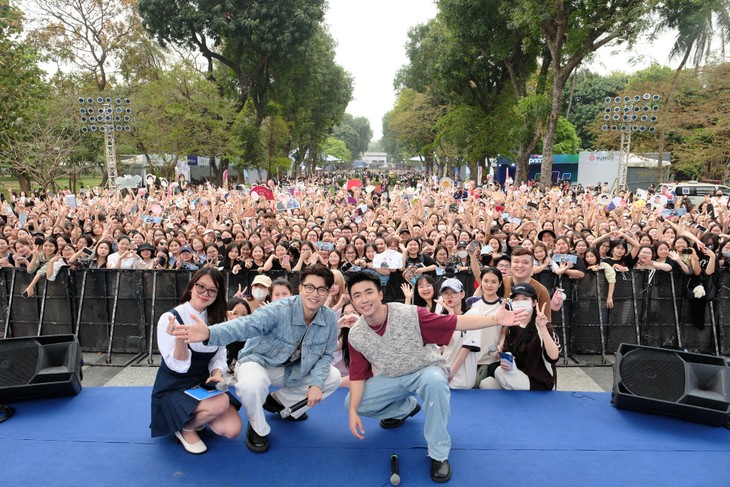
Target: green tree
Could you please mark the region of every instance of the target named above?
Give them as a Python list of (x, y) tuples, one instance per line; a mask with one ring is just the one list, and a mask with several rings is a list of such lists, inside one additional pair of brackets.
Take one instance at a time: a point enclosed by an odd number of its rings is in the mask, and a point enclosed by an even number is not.
[(29, 181), (33, 181), (43, 189), (56, 188), (55, 180), (69, 175), (80, 168), (71, 161), (81, 142), (81, 132), (75, 122), (74, 109), (68, 99), (57, 98), (41, 107), (34, 113), (29, 115), (17, 129), (3, 134), (0, 153), (0, 161), (11, 168), (18, 177), (22, 191), (30, 191)]
[[(348, 147), (354, 159), (360, 158), (367, 150), (373, 135), (369, 120), (365, 117), (356, 117), (348, 113), (345, 113), (339, 126), (348, 126), (352, 128), (357, 135), (356, 143), (351, 147), (348, 143)], [(338, 137), (345, 141), (347, 143), (346, 139)], [(337, 126), (334, 130), (337, 131)]]
[(434, 162), (433, 155), (436, 145), (436, 123), (446, 114), (446, 108), (437, 104), (429, 96), (408, 88), (402, 90), (398, 95), (395, 107), (387, 117), (387, 131), (384, 127), (384, 133), (391, 137), (403, 151), (404, 155), (410, 156), (417, 155), (422, 156), (430, 171)]
[(332, 132), (332, 137), (344, 142), (349, 152), (354, 159), (359, 159), (361, 154), (360, 147), (360, 136), (356, 130), (351, 125), (340, 122), (337, 126), (335, 126)]
[(271, 97), (276, 100), (280, 115), (286, 120), (289, 126), (290, 139), (288, 145), (289, 152), (293, 154), (295, 167), (299, 170), (303, 162), (312, 170), (317, 155), (321, 152), (320, 145), (324, 142), (334, 126), (341, 120), (352, 95), (352, 78), (342, 67), (335, 63), (335, 44), (329, 33), (323, 29), (319, 29), (298, 63), (280, 77), (272, 88)]
[(322, 153), (321, 155), (324, 160), (328, 156), (336, 157), (341, 163), (352, 161), (351, 154), (344, 141), (338, 139), (333, 137), (328, 137), (322, 145), (321, 148)]
[[(436, 19), (412, 30), (407, 50), (411, 64), (399, 73), (398, 82), (422, 92), (426, 92), (443, 103), (447, 102), (456, 107), (463, 105), (478, 107), (487, 118), (505, 107), (501, 95), (507, 85), (512, 84), (511, 99), (513, 105), (528, 96), (541, 96), (545, 89), (545, 75), (547, 71), (544, 50), (537, 35), (513, 26), (506, 12), (504, 0), (438, 0), (439, 12)], [(517, 114), (523, 117), (521, 130), (513, 132), (511, 154), (516, 151), (518, 174), (527, 174), (528, 157), (537, 145), (544, 117), (538, 117), (539, 113), (516, 110)], [(540, 57), (543, 61), (538, 75), (534, 75)], [(531, 103), (524, 106), (537, 106)]]
[[(32, 122), (40, 108), (41, 103), (49, 96), (50, 88), (43, 80), (43, 72), (38, 65), (40, 57), (31, 44), (26, 41), (18, 40), (22, 32), (23, 13), (7, 0), (0, 0), (0, 151), (8, 149), (7, 144), (15, 143), (27, 129), (26, 124)], [(23, 191), (29, 192), (31, 179), (29, 173), (13, 164), (15, 174)]]
[(640, 0), (616, 0), (608, 2), (600, 0), (556, 0), (552, 2), (546, 2), (542, 0), (524, 0), (504, 6), (509, 10), (512, 25), (530, 32), (539, 32), (550, 53), (552, 78), (551, 109), (546, 131), (543, 140), (543, 154), (541, 172), (541, 184), (547, 186), (550, 182), (556, 133), (564, 95), (564, 88), (572, 72), (582, 63), (585, 58), (600, 48), (610, 43), (631, 42), (641, 29), (650, 25), (649, 18), (653, 3)]
[(36, 25), (31, 36), (39, 48), (48, 53), (54, 61), (70, 63), (82, 71), (92, 75), (99, 93), (107, 88), (110, 75), (118, 66), (126, 45), (137, 24), (134, 10), (135, 0), (31, 0), (38, 14), (33, 20)]
[(264, 120), (261, 127), (262, 143), (265, 148), (267, 168), (268, 173), (272, 175), (272, 169), (275, 173), (276, 167), (280, 165), (277, 161), (283, 157), (288, 161), (287, 154), (287, 142), (289, 139), (289, 129), (285, 120), (280, 116), (270, 116)]
[(578, 136), (581, 140), (583, 149), (593, 149), (595, 138), (592, 127), (597, 118), (604, 115), (605, 103), (605, 97), (613, 97), (624, 90), (628, 80), (627, 76), (622, 73), (615, 73), (605, 76), (593, 73), (588, 70), (580, 70), (571, 75), (570, 88), (566, 86), (565, 91), (564, 111), (566, 119), (574, 125)]
[[(229, 69), (235, 79), (239, 111), (243, 108), (256, 86), (269, 86), (272, 65), (286, 59), (295, 60), (305, 52), (323, 19), (325, 0), (278, 0), (274, 2), (266, 0), (139, 0), (138, 5), (145, 28), (163, 45), (170, 43), (198, 50), (208, 62), (208, 71), (212, 76), (214, 60)], [(258, 117), (264, 118), (259, 108)]]
[[(670, 58), (682, 57), (671, 82), (663, 92), (663, 103), (665, 111), (670, 109), (678, 82), (680, 74), (685, 67), (692, 54), (694, 67), (698, 68), (703, 59), (708, 59), (711, 55), (712, 40), (718, 30), (720, 31), (721, 43), (724, 59), (724, 48), (730, 36), (730, 3), (726, 0), (667, 0), (660, 3), (657, 10), (659, 20), (656, 27), (655, 34), (667, 29), (677, 31), (677, 37), (670, 53)], [(659, 149), (657, 176), (660, 183), (663, 178), (663, 167), (661, 163), (665, 149), (666, 141), (666, 135), (664, 128), (660, 126), (658, 135)]]
[(177, 66), (172, 71), (159, 73), (159, 78), (143, 85), (136, 95), (136, 104), (137, 110), (134, 135), (143, 153), (165, 155), (163, 171), (168, 178), (174, 175), (174, 168), (178, 160), (190, 154), (231, 157), (240, 156), (243, 150), (240, 137), (241, 125), (245, 123), (242, 116), (237, 110), (234, 102), (221, 97), (215, 85), (194, 71), (184, 66)]

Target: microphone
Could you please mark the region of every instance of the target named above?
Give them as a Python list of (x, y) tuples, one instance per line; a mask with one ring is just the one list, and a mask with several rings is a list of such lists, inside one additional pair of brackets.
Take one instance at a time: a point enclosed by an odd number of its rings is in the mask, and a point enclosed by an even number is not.
[(398, 486), (400, 483), (399, 468), (398, 461), (398, 457), (397, 453), (393, 453), (390, 458), (391, 471), (391, 475), (390, 482), (393, 486)]
[(286, 418), (290, 416), (295, 412), (306, 406), (308, 402), (306, 398), (305, 398), (291, 406), (284, 408), (280, 413), (281, 418)]

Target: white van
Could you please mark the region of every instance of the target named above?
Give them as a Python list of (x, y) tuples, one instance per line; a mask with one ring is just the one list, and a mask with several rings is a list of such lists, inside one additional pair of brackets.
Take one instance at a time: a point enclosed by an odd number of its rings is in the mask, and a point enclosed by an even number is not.
[(728, 198), (730, 195), (730, 187), (720, 184), (698, 182), (696, 181), (685, 181), (676, 184), (674, 191), (676, 196), (681, 196), (689, 200), (694, 205), (698, 205), (702, 203), (705, 195), (709, 194), (711, 198), (715, 197), (717, 191), (722, 191), (723, 195), (720, 199), (721, 202), (726, 203)]

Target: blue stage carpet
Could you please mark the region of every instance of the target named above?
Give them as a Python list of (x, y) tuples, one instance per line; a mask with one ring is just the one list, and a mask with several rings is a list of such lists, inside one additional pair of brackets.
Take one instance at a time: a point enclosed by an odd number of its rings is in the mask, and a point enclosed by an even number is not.
[[(343, 405), (345, 390), (340, 390), (309, 413), (310, 420), (297, 424), (272, 417), (271, 450), (263, 455), (248, 452), (243, 435), (234, 440), (217, 437), (208, 431), (201, 433), (210, 450), (203, 456), (190, 456), (170, 438), (151, 439), (149, 435), (149, 388), (85, 388), (77, 397), (16, 402), (16, 416), (0, 425), (0, 483), (9, 486), (82, 486), (117, 485), (121, 486), (212, 485), (367, 487), (389, 485), (389, 454), (399, 453), (402, 486), (431, 485), (422, 430), (425, 415), (421, 413), (396, 430), (382, 430), (374, 419), (364, 418), (367, 439), (361, 442), (350, 435)], [(453, 469), (452, 486), (660, 486), (677, 485), (710, 487), (730, 486), (730, 431), (664, 417), (617, 410), (610, 403), (609, 393), (455, 391), (452, 395), (452, 417), (449, 425), (453, 446), (450, 459)]]

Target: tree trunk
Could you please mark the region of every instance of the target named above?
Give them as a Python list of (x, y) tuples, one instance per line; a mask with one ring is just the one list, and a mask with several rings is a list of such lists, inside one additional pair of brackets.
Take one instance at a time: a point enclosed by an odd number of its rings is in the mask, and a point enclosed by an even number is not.
[(559, 75), (555, 74), (554, 77), (551, 112), (549, 118), (547, 131), (543, 139), (543, 148), (540, 183), (543, 187), (549, 187), (552, 182), (553, 150), (554, 148), (555, 137), (561, 105), (563, 100), (562, 90), (563, 84), (558, 82)]
[(16, 174), (17, 179), (20, 187), (20, 192), (25, 192), (26, 195), (29, 195), (31, 192), (31, 181), (30, 177), (26, 174), (19, 173), (21, 174)]

